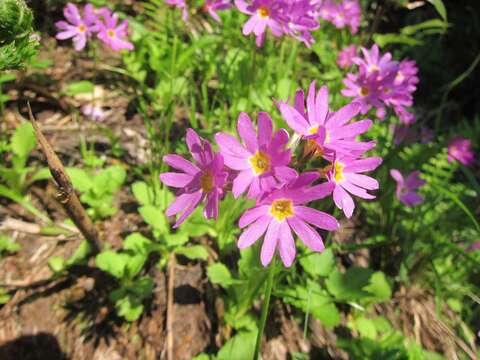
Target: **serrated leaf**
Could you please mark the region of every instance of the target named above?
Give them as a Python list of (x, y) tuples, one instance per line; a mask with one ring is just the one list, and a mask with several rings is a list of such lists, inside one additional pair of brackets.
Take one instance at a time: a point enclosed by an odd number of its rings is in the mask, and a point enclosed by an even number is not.
[(133, 233), (128, 235), (123, 242), (123, 250), (129, 250), (135, 254), (141, 254), (146, 256), (150, 252), (150, 248), (152, 241), (139, 233)]
[(207, 269), (207, 275), (211, 283), (219, 285), (226, 288), (235, 282), (228, 268), (224, 264), (220, 263), (214, 263), (216, 264), (209, 265)]
[(142, 205), (154, 205), (153, 201), (154, 199), (154, 194), (153, 190), (147, 183), (143, 182), (136, 182), (132, 184), (132, 192), (137, 201)]
[(168, 229), (168, 224), (166, 216), (162, 210), (154, 206), (150, 205), (146, 205), (139, 208), (138, 210), (144, 221), (154, 229), (162, 234), (164, 233), (168, 233), (169, 227)]
[(351, 267), (343, 274), (337, 270), (331, 273), (326, 282), (327, 289), (336, 299), (350, 301), (359, 300), (369, 296), (370, 295), (367, 291), (363, 290), (369, 283), (370, 276), (372, 275), (372, 270), (358, 267)]
[(181, 247), (176, 250), (176, 253), (184, 256), (192, 260), (199, 259), (204, 261), (208, 259), (208, 252), (204, 246), (200, 245), (192, 245), (194, 246), (186, 247)]
[(31, 151), (35, 148), (36, 144), (36, 140), (35, 133), (31, 124), (26, 121), (16, 128), (16, 129), (11, 139), (11, 146), (12, 152), (20, 158), (24, 159), (27, 158)]
[(335, 258), (333, 253), (331, 249), (327, 249), (321, 253), (314, 253), (308, 254), (300, 259), (300, 263), (305, 271), (310, 275), (314, 277), (319, 276), (325, 277), (329, 275), (333, 269), (335, 264)]
[(130, 259), (130, 256), (112, 251), (106, 251), (97, 255), (95, 260), (97, 267), (115, 277), (120, 279), (124, 276), (127, 264)]
[(371, 275), (368, 285), (363, 288), (363, 290), (368, 291), (372, 296), (375, 301), (378, 302), (386, 301), (390, 299), (392, 293), (391, 288), (384, 273), (379, 271)]
[(217, 360), (238, 360), (253, 359), (254, 352), (256, 339), (256, 332), (240, 332), (229, 340), (225, 344), (220, 350), (217, 355)]

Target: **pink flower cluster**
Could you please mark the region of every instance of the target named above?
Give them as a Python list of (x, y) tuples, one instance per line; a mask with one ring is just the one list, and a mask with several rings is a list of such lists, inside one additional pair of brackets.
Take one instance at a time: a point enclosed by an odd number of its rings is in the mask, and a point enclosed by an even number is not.
[(361, 8), (358, 0), (344, 0), (340, 2), (332, 0), (319, 1), (317, 10), (320, 17), (321, 18), (331, 23), (336, 27), (340, 29), (347, 26), (352, 34), (356, 34), (359, 28), (361, 19)]
[(114, 51), (118, 51), (124, 49), (133, 50), (133, 44), (127, 41), (128, 33), (128, 21), (125, 20), (118, 24), (119, 20), (118, 15), (105, 7), (97, 9), (91, 4), (85, 4), (82, 15), (76, 5), (68, 2), (63, 11), (66, 21), (57, 21), (56, 26), (59, 31), (56, 36), (57, 39), (62, 40), (72, 38), (75, 50), (80, 51), (85, 48), (88, 39), (95, 34), (103, 43), (107, 45)]
[[(313, 251), (322, 251), (324, 247), (322, 238), (315, 228), (331, 231), (338, 229), (339, 223), (333, 216), (308, 206), (310, 202), (332, 196), (334, 202), (348, 217), (352, 216), (355, 205), (351, 194), (364, 199), (374, 199), (368, 191), (378, 189), (379, 185), (375, 179), (363, 174), (378, 167), (382, 160), (378, 157), (363, 157), (365, 152), (376, 145), (372, 142), (361, 142), (356, 140), (357, 136), (366, 132), (373, 123), (369, 120), (351, 121), (359, 112), (359, 105), (355, 103), (347, 105), (335, 112), (329, 109), (328, 90), (324, 85), (317, 93), (313, 81), (306, 99), (302, 90), (297, 91), (294, 107), (285, 102), (278, 102), (277, 106), (289, 126), (300, 140), (304, 148), (300, 161), (294, 157), (292, 148), (288, 148), (290, 137), (285, 128), (274, 131), (272, 121), (268, 113), (259, 112), (256, 128), (247, 113), (240, 113), (237, 123), (238, 137), (222, 131), (214, 136), (220, 152), (215, 152), (208, 141), (199, 137), (191, 128), (187, 130), (186, 142), (194, 161), (192, 162), (174, 154), (164, 156), (163, 160), (177, 171), (160, 174), (160, 179), (165, 185), (178, 188), (177, 197), (166, 211), (167, 216), (181, 214), (173, 227), (178, 227), (194, 210), (200, 203), (205, 202), (204, 213), (205, 218), (217, 218), (219, 201), (230, 189), (235, 199), (243, 195), (256, 201), (255, 205), (244, 213), (239, 220), (239, 227), (244, 229), (238, 241), (239, 248), (249, 247), (264, 235), (261, 251), (261, 263), (265, 266), (269, 263), (277, 250), (285, 266), (289, 267), (293, 263), (296, 251), (293, 234), (297, 235), (304, 244)], [(322, 159), (327, 165), (315, 171), (307, 171), (299, 174), (295, 168), (312, 158)]]
[(474, 164), (475, 158), (475, 154), (472, 148), (471, 140), (465, 138), (459, 137), (454, 137), (450, 142), (448, 148), (448, 161), (450, 162), (457, 161), (466, 166), (470, 166)]
[(280, 0), (254, 0), (250, 4), (244, 0), (235, 0), (236, 7), (243, 13), (251, 16), (244, 25), (242, 30), (244, 35), (254, 34), (256, 38), (256, 42), (257, 46), (262, 46), (265, 36), (267, 27), (274, 36), (278, 37), (284, 35), (289, 35), (303, 42), (309, 47), (314, 41), (313, 37), (310, 32), (320, 27), (315, 13), (315, 6), (308, 0), (292, 0), (288, 1)]
[(386, 116), (386, 111), (385, 107), (392, 107), (403, 124), (409, 125), (415, 121), (414, 115), (405, 109), (413, 105), (413, 93), (419, 80), (417, 76), (418, 69), (414, 61), (405, 60), (400, 62), (394, 61), (390, 53), (381, 54), (377, 45), (373, 45), (370, 50), (361, 47), (363, 57), (355, 57), (351, 60), (358, 66), (358, 72), (354, 73), (348, 73), (344, 81), (346, 88), (342, 90), (342, 94), (349, 97), (353, 97), (360, 105), (362, 114), (366, 114), (372, 107), (376, 108), (378, 118), (382, 119)]

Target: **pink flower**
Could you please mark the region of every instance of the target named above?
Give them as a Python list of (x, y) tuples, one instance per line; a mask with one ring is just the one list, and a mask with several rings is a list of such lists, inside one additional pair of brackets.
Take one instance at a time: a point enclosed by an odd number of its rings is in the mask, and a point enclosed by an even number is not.
[(65, 17), (68, 22), (64, 21), (60, 21), (56, 23), (56, 27), (61, 31), (56, 36), (57, 39), (62, 40), (73, 38), (74, 47), (76, 51), (80, 51), (85, 47), (87, 40), (96, 29), (96, 18), (91, 11), (93, 7), (89, 4), (85, 6), (84, 17), (81, 16), (76, 6), (68, 2), (63, 11)]
[(182, 20), (186, 22), (187, 22), (189, 18), (188, 9), (187, 5), (185, 0), (165, 0), (165, 3), (169, 5), (174, 6), (182, 10)]
[(163, 161), (181, 172), (169, 172), (160, 174), (160, 179), (165, 185), (181, 189), (177, 193), (177, 197), (171, 205), (166, 209), (166, 215), (171, 216), (183, 212), (177, 220), (174, 226), (176, 228), (190, 215), (201, 202), (205, 200), (204, 216), (209, 219), (218, 217), (218, 204), (219, 200), (224, 194), (223, 188), (226, 182), (228, 174), (224, 169), (223, 157), (218, 153), (213, 152), (211, 145), (209, 142), (199, 137), (193, 129), (188, 129), (186, 136), (186, 143), (195, 163), (189, 161), (178, 155), (172, 154), (163, 156)]
[(352, 34), (355, 34), (358, 30), (361, 18), (361, 8), (358, 0), (344, 0), (340, 3), (333, 2), (332, 0), (326, 0), (319, 5), (318, 16), (327, 21), (332, 23), (336, 27), (340, 29), (348, 26)]
[(244, 25), (242, 31), (244, 36), (246, 36), (253, 32), (256, 37), (256, 45), (260, 47), (263, 43), (265, 36), (266, 28), (268, 27), (274, 36), (281, 36), (283, 33), (283, 26), (286, 22), (286, 18), (283, 12), (286, 5), (283, 1), (275, 0), (253, 0), (251, 5), (243, 0), (235, 0), (236, 7), (243, 13), (251, 15), (249, 19)]
[[(470, 246), (468, 247), (466, 251), (469, 252), (476, 251), (480, 250), (480, 242), (476, 242), (474, 243)], [(479, 332), (479, 337), (480, 335), (480, 330)]]
[(133, 44), (126, 40), (128, 36), (128, 21), (126, 20), (122, 21), (117, 27), (118, 19), (118, 14), (113, 14), (109, 11), (102, 11), (103, 21), (98, 22), (99, 29), (97, 37), (114, 51), (119, 51), (123, 49), (129, 50), (133, 50), (134, 48)]
[[(355, 140), (356, 136), (362, 134), (368, 130), (372, 124), (371, 120), (366, 119), (347, 125), (350, 120), (358, 114), (359, 110), (359, 105), (355, 103), (348, 104), (340, 109), (336, 112), (330, 112), (328, 102), (328, 88), (324, 85), (316, 94), (315, 85), (314, 80), (310, 85), (306, 102), (307, 107), (305, 110), (305, 103), (304, 94), (302, 90), (297, 91), (295, 99), (295, 108), (281, 101), (277, 104), (282, 115), (286, 122), (294, 131), (305, 139), (315, 141), (315, 151), (331, 161), (335, 152), (350, 155), (359, 156), (376, 145), (372, 142), (359, 142)], [(311, 141), (307, 146), (312, 146)]]
[(204, 5), (203, 7), (204, 11), (209, 13), (215, 21), (221, 23), (221, 19), (217, 13), (218, 10), (224, 10), (229, 9), (232, 7), (231, 0), (206, 0)]
[(351, 218), (355, 205), (352, 198), (349, 193), (364, 199), (374, 199), (375, 197), (367, 192), (367, 190), (375, 190), (379, 188), (378, 181), (361, 173), (374, 170), (381, 164), (382, 160), (380, 157), (371, 157), (359, 159), (344, 157), (341, 156), (334, 159), (331, 170), (327, 173), (327, 177), (335, 186), (333, 192), (333, 198), (334, 202), (339, 209), (342, 209), (346, 217)]
[(314, 39), (310, 32), (319, 28), (319, 24), (317, 20), (313, 15), (314, 9), (310, 0), (293, 0), (288, 2), (285, 11), (286, 21), (283, 25), (284, 32), (302, 42), (309, 48), (314, 43)]
[(356, 57), (357, 52), (357, 48), (356, 45), (352, 44), (343, 49), (338, 53), (337, 60), (337, 64), (338, 64), (340, 68), (345, 69), (351, 67), (353, 63), (353, 58)]
[(448, 148), (448, 161), (452, 162), (456, 160), (466, 166), (469, 166), (473, 164), (475, 160), (475, 155), (472, 149), (472, 145), (470, 140), (465, 138), (456, 137), (449, 143)]
[(309, 249), (319, 252), (324, 251), (324, 245), (321, 237), (312, 225), (321, 229), (332, 231), (338, 229), (339, 225), (336, 218), (326, 213), (303, 205), (309, 202), (326, 197), (332, 192), (332, 184), (325, 183), (308, 188), (310, 184), (318, 178), (318, 173), (307, 172), (282, 187), (271, 192), (264, 197), (252, 208), (246, 211), (239, 220), (239, 228), (249, 227), (241, 234), (237, 245), (241, 249), (251, 246), (265, 233), (263, 244), (261, 248), (261, 262), (263, 266), (268, 266), (278, 248), (282, 263), (287, 267), (291, 266), (295, 257), (296, 251), (292, 230)]
[(409, 174), (405, 180), (402, 174), (396, 169), (391, 169), (390, 174), (395, 180), (397, 182), (396, 195), (399, 201), (408, 206), (413, 206), (423, 202), (423, 197), (418, 194), (415, 190), (416, 190), (425, 184), (425, 181), (420, 178), (420, 171), (415, 171)]
[(86, 104), (88, 105), (84, 105), (81, 109), (82, 114), (87, 117), (93, 120), (94, 121), (102, 121), (106, 116), (107, 115), (100, 105), (94, 104)]
[(258, 133), (256, 133), (252, 122), (246, 113), (240, 113), (237, 123), (237, 131), (243, 141), (244, 145), (231, 135), (226, 133), (216, 133), (215, 138), (225, 161), (225, 165), (238, 173), (233, 182), (233, 194), (236, 199), (248, 189), (247, 198), (256, 198), (264, 192), (268, 191), (297, 176), (296, 171), (288, 167), (291, 157), (291, 150), (285, 150), (285, 146), (288, 142), (290, 136), (283, 128), (272, 134), (272, 122), (268, 114), (261, 111), (258, 116)]

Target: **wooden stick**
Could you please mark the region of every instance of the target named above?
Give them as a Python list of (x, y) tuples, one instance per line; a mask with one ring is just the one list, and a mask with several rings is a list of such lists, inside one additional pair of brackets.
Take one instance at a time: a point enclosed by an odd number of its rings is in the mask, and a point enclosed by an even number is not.
[(64, 208), (68, 215), (91, 246), (93, 253), (98, 253), (101, 248), (98, 235), (93, 223), (87, 214), (84, 208), (80, 202), (75, 192), (70, 179), (64, 168), (63, 164), (56, 154), (47, 140), (44, 136), (35, 120), (28, 102), (29, 117), (42, 150), (47, 159), (48, 166), (58, 188), (57, 198)]
[(174, 360), (173, 353), (173, 334), (174, 312), (174, 285), (175, 267), (176, 261), (174, 252), (171, 252), (167, 267), (168, 267), (168, 277), (167, 310), (167, 318), (166, 322), (167, 334), (167, 360)]

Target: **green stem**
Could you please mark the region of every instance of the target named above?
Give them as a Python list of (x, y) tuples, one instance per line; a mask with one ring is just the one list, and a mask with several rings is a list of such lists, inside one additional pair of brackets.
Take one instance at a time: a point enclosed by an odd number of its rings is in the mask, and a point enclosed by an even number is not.
[(275, 269), (275, 256), (271, 263), (268, 271), (268, 275), (267, 282), (264, 295), (264, 299), (261, 312), (261, 316), (259, 325), (259, 329), (256, 341), (254, 357), (253, 360), (258, 360), (260, 355), (260, 349), (266, 322), (269, 310), (269, 306), (273, 285), (274, 281)]

